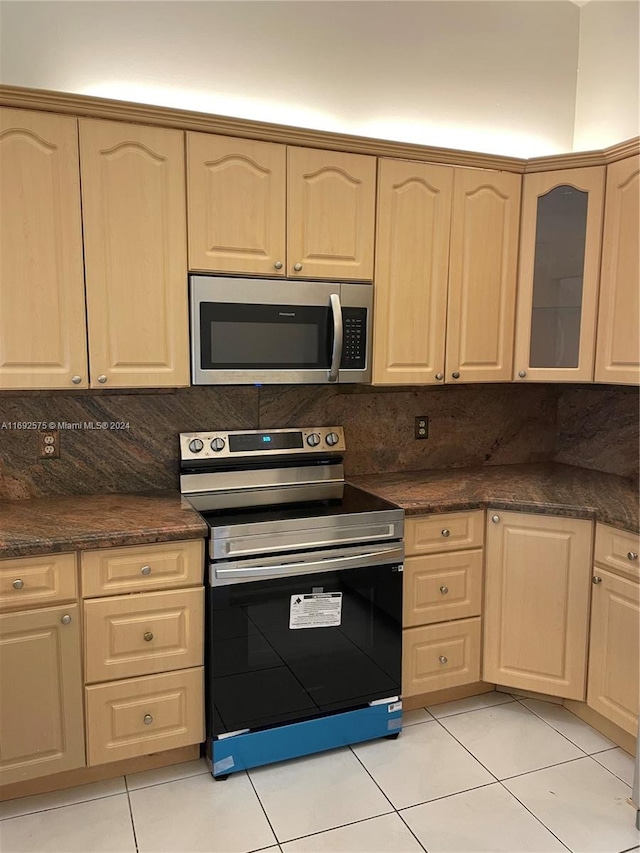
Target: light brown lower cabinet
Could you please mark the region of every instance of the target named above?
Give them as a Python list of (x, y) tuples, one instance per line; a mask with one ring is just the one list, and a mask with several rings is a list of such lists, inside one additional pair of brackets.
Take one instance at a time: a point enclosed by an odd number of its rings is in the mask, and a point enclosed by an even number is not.
[(486, 545), (483, 674), (484, 681), (582, 701), (585, 697), (588, 625), (593, 526), (592, 521), (524, 513), (488, 511)]
[(0, 615), (0, 786), (85, 766), (80, 624), (78, 603), (50, 608)]
[(480, 677), (481, 633), (481, 618), (475, 618), (405, 629), (403, 633), (403, 661), (402, 692), (404, 697), (415, 696), (479, 681)]

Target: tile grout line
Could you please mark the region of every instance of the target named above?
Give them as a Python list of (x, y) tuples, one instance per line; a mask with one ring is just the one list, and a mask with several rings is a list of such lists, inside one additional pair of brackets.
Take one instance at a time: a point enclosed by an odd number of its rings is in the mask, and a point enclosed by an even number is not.
[(139, 849), (136, 830), (131, 801), (130, 796), (130, 792), (128, 784), (126, 773), (123, 777), (127, 799), (130, 816), (132, 831), (136, 853), (139, 853)]
[[(125, 785), (125, 791), (120, 791), (74, 802), (65, 803), (41, 808), (15, 815), (9, 815), (5, 817), (0, 817), (0, 826), (5, 821), (26, 817), (45, 812), (52, 811), (93, 802), (97, 802), (98, 800), (107, 799), (127, 793)], [(50, 791), (45, 793), (56, 793), (56, 791)], [(44, 796), (39, 794), (29, 796)], [(3, 802), (12, 802), (10, 799)], [(61, 791), (69, 789), (58, 789)], [(15, 798), (18, 800), (24, 798)]]
[[(567, 850), (572, 853), (571, 848), (570, 848), (543, 822), (541, 818), (537, 815), (510, 790), (505, 786), (500, 779), (499, 783), (503, 789), (511, 796), (544, 828)], [(521, 774), (525, 776), (530, 774)]]
[[(523, 700), (516, 700), (521, 707), (528, 711), (544, 723), (578, 749), (586, 756), (590, 757), (590, 754), (567, 736), (546, 720), (535, 711), (523, 704)], [(561, 708), (565, 706), (557, 706)], [(548, 704), (554, 704), (553, 702)]]
[[(245, 770), (246, 775), (253, 791), (257, 799), (264, 814), (268, 824), (276, 841), (276, 845), (280, 846), (280, 840), (272, 824), (266, 809), (252, 780), (249, 770)], [(260, 850), (265, 848), (256, 848)], [(270, 847), (274, 845), (266, 845)]]

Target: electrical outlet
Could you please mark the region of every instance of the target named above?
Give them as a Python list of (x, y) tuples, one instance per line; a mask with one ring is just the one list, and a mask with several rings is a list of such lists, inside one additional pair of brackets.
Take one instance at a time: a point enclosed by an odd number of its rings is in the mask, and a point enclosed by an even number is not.
[(416, 416), (414, 420), (414, 435), (415, 439), (427, 439), (429, 431), (428, 425), (429, 421), (428, 416)]
[(39, 459), (51, 459), (60, 457), (60, 439), (58, 430), (41, 430), (39, 433)]

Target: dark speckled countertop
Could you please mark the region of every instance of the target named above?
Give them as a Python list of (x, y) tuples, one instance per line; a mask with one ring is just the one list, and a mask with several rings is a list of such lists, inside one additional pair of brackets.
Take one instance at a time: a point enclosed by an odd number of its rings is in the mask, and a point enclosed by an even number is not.
[(640, 532), (638, 486), (634, 481), (614, 475), (557, 463), (526, 464), (364, 475), (349, 477), (353, 484), (401, 506), (408, 515), (412, 515), (487, 507), (499, 509), (592, 519), (633, 532)]
[(63, 496), (12, 501), (0, 501), (0, 558), (15, 557), (72, 550), (142, 544), (182, 539), (200, 538), (207, 535), (207, 527), (197, 512), (178, 492), (167, 491), (137, 494), (123, 494)]

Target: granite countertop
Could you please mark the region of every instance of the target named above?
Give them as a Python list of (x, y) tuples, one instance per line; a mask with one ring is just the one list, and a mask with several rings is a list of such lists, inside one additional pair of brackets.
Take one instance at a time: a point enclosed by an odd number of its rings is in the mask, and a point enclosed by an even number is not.
[(16, 557), (73, 550), (143, 544), (173, 540), (201, 538), (207, 535), (207, 526), (198, 513), (178, 492), (167, 491), (136, 494), (76, 495), (0, 502), (0, 558)]
[(413, 515), (488, 507), (499, 509), (592, 519), (636, 533), (640, 532), (638, 485), (633, 481), (619, 476), (557, 463), (493, 466), (350, 476), (349, 482), (401, 506), (408, 515)]

